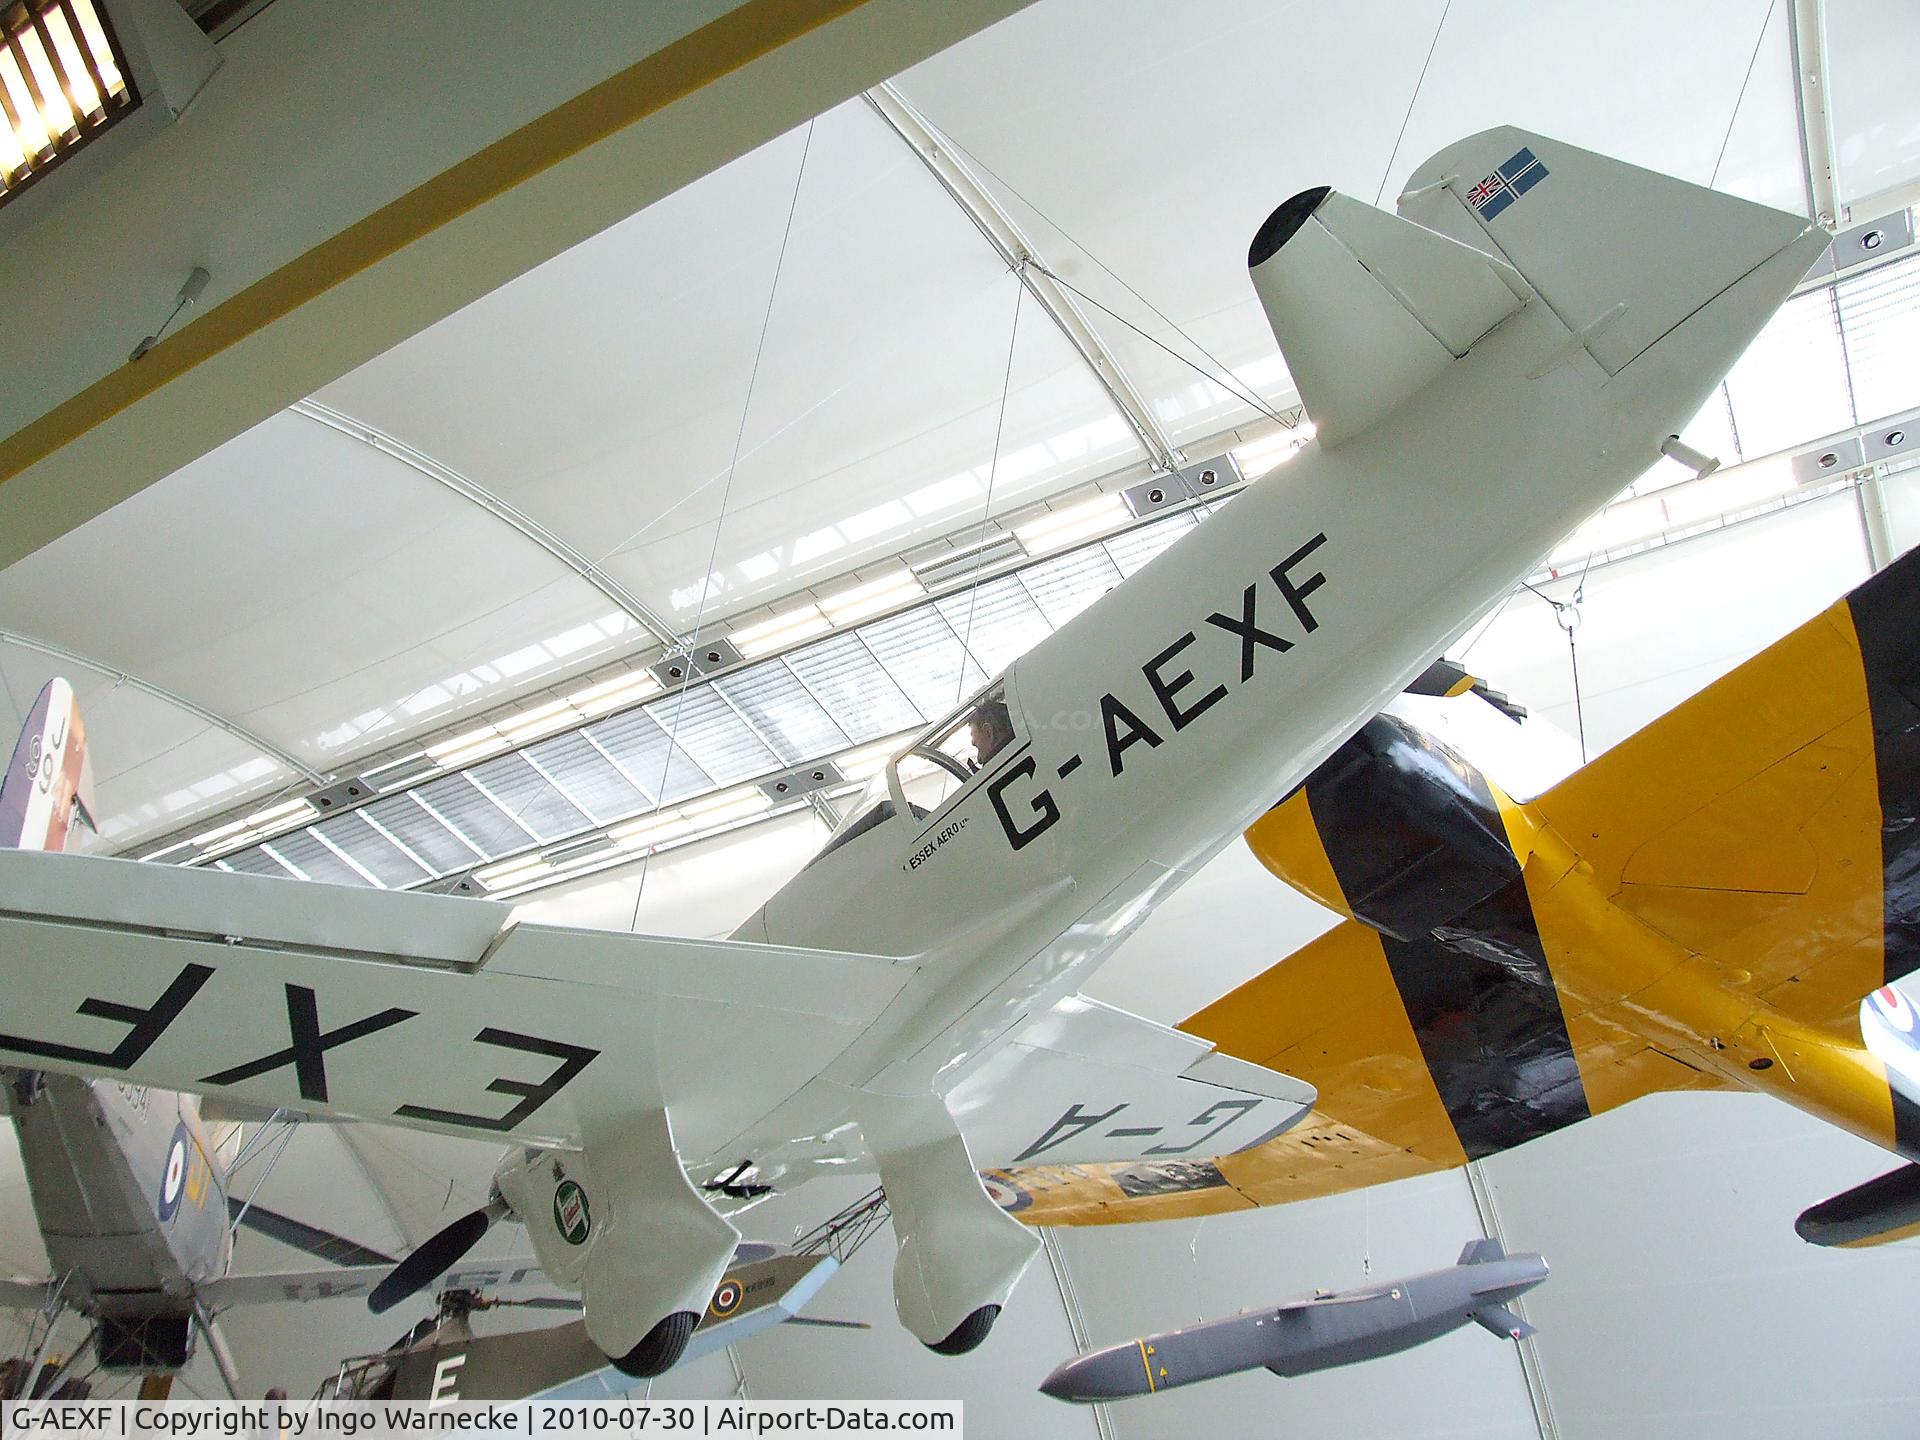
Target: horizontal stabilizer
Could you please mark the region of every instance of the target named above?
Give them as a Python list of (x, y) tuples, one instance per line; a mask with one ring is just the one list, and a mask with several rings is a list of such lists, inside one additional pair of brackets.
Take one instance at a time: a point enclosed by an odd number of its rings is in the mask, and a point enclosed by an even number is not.
[(1471, 136), (1441, 150), (1414, 173), (1398, 205), (1400, 215), (1509, 262), (1608, 374), (1616, 374), (1721, 291), (1803, 237), (1805, 270), (1827, 242), (1805, 219), (1518, 129), (1502, 127)]
[(247, 1275), (231, 1275), (208, 1281), (199, 1288), (198, 1295), (211, 1310), (220, 1311), (232, 1306), (353, 1297), (367, 1294), (388, 1272), (388, 1265), (361, 1265)]
[(1804, 1210), (1794, 1225), (1799, 1237), (1812, 1244), (1831, 1247), (1870, 1247), (1920, 1234), (1920, 1165), (1907, 1164)]
[(1473, 1313), (1473, 1320), (1498, 1337), (1518, 1341), (1538, 1333), (1536, 1329), (1503, 1306), (1492, 1304), (1479, 1307)]
[(1249, 253), (1250, 274), (1321, 445), (1329, 448), (1377, 423), (1434, 378), (1520, 305), (1525, 286), (1507, 265), (1454, 240), (1322, 187), (1297, 194), (1274, 212), (1257, 233)]

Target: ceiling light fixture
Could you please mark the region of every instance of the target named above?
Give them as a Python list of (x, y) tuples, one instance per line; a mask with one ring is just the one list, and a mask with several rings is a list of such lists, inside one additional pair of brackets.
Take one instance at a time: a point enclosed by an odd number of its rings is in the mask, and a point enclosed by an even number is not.
[(1014, 534), (1028, 553), (1037, 556), (1054, 551), (1118, 528), (1132, 518), (1120, 495), (1103, 494), (1093, 499), (1058, 510), (1046, 512), (1014, 528)]
[(925, 589), (910, 571), (901, 570), (875, 580), (840, 591), (819, 600), (819, 607), (835, 627), (856, 623), (925, 595)]
[(0, 112), (6, 123), (0, 130), (0, 202), (12, 196), (134, 108), (139, 98), (128, 79), (125, 63), (103, 13), (89, 0), (18, 0), (0, 8)]
[(771, 654), (831, 629), (831, 623), (816, 604), (805, 603), (781, 612), (766, 620), (731, 632), (728, 637), (743, 656), (755, 659)]

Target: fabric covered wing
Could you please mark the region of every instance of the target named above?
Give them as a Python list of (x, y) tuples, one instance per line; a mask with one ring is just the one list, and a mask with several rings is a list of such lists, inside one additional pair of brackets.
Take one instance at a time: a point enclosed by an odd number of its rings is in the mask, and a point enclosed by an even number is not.
[(681, 1153), (694, 1158), (727, 1139), (821, 1071), (897, 994), (914, 967), (873, 957), (510, 923), (509, 911), (488, 902), (381, 892), (66, 855), (0, 851), (0, 1060), (118, 1078), (271, 1106), (534, 1143), (570, 1145), (585, 1115), (670, 1106)]
[(1255, 1146), (1297, 1123), (1314, 1103), (1314, 1088), (1291, 1077), (1217, 1052), (1209, 1042), (1076, 995), (1027, 1025), (993, 1053), (948, 1099), (976, 1162), (989, 1165), (1035, 1162), (1064, 1165), (1219, 1154)]

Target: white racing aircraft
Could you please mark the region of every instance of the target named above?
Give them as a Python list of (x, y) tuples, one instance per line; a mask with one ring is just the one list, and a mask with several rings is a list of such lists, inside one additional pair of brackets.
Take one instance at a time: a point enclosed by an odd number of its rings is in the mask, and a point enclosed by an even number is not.
[[(1039, 1244), (982, 1186), (981, 1168), (1043, 1157), (1059, 1164), (1222, 1153), (1255, 1143), (1304, 1113), (1310, 1088), (1075, 993), (1087, 972), (1165, 897), (1309, 773), (1555, 543), (1656, 459), (1807, 270), (1828, 239), (1806, 221), (1510, 128), (1462, 140), (1425, 163), (1391, 215), (1322, 188), (1287, 200), (1253, 237), (1250, 272), (1319, 438), (1026, 655), (971, 702), (903, 749), (812, 863), (725, 942), (518, 924), (491, 904), (73, 856), (0, 853), (0, 1058), (252, 1102), (509, 1140), (491, 1205), (425, 1248), (383, 1299), (423, 1282), (496, 1218), (517, 1217), (549, 1278), (582, 1291), (589, 1337), (629, 1374), (656, 1374), (677, 1359), (740, 1240), (721, 1207), (849, 1169), (878, 1174), (896, 1226), (894, 1293), (900, 1321), (937, 1352), (961, 1353), (980, 1343)], [(930, 761), (950, 783), (929, 795), (902, 772)]]

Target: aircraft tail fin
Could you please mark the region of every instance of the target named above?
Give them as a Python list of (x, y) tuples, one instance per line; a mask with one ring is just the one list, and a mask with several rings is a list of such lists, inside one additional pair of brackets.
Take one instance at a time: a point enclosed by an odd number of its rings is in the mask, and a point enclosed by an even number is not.
[(1609, 375), (1618, 372), (1741, 279), (1791, 250), (1781, 263), (1792, 272), (1777, 295), (1756, 303), (1771, 309), (1817, 257), (1829, 238), (1805, 219), (1512, 127), (1500, 127), (1471, 136), (1441, 150), (1417, 170), (1397, 203), (1400, 215), (1511, 265)]
[(1391, 215), (1323, 187), (1302, 192), (1278, 207), (1254, 236), (1248, 260), (1251, 277), (1322, 446), (1330, 448), (1384, 418), (1521, 305), (1525, 287), (1511, 266), (1412, 221)]
[(1489, 1263), (1507, 1258), (1501, 1240), (1489, 1237), (1468, 1242), (1456, 1263), (1461, 1266)]
[(83, 719), (69, 682), (56, 676), (43, 687), (29, 713), (0, 784), (0, 848), (62, 851), (75, 819), (95, 830), (92, 775)]

